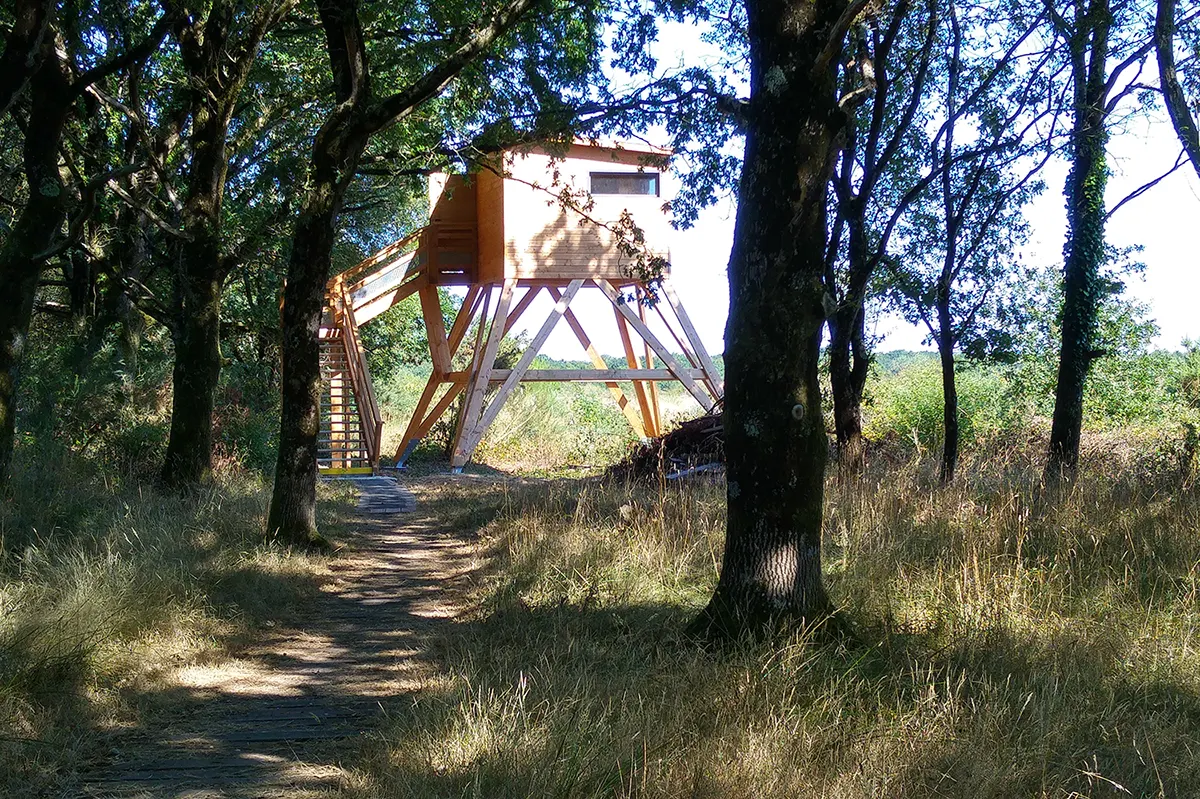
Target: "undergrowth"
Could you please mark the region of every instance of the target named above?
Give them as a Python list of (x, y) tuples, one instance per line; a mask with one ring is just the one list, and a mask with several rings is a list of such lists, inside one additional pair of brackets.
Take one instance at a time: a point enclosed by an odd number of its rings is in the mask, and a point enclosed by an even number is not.
[[(173, 670), (201, 658), (219, 658), (230, 645), (262, 625), (297, 617), (324, 574), (324, 561), (265, 542), (262, 532), (269, 486), (247, 472), (227, 469), (213, 486), (189, 498), (163, 494), (71, 454), (44, 450), (19, 452), (8, 494), (0, 508), (0, 795), (8, 797), (61, 795), (88, 761), (101, 755), (107, 732), (139, 723), (140, 715), (155, 711), (152, 699)], [(346, 509), (342, 503), (326, 501), (326, 524)]]
[[(680, 630), (707, 599), (715, 583), (724, 537), (723, 485), (706, 483), (624, 486), (588, 480), (504, 484), (485, 499), (494, 518), (481, 531), (489, 562), (473, 586), (478, 612), (450, 629), (438, 644), (447, 675), (392, 718), (370, 762), (363, 792), (378, 796), (1001, 797), (1200, 796), (1200, 494), (1182, 471), (1142, 472), (1096, 440), (1087, 473), (1067, 492), (1048, 496), (1038, 487), (1040, 448), (1016, 447), (965, 463), (960, 482), (939, 489), (933, 462), (879, 463), (859, 479), (829, 482), (824, 553), (827, 583), (855, 633), (841, 645), (814, 644), (801, 637), (710, 654), (681, 639)], [(463, 504), (485, 502), (478, 493), (459, 497)]]

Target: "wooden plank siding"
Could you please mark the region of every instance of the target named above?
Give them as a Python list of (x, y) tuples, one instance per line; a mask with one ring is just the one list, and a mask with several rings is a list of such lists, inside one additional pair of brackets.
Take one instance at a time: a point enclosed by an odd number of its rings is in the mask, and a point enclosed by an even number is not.
[(642, 165), (643, 159), (661, 154), (656, 151), (573, 145), (562, 159), (537, 148), (506, 153), (494, 169), (485, 168), (469, 176), (436, 174), (429, 177), (430, 225), (423, 234), (417, 263), (433, 285), (498, 284), (506, 280), (543, 281), (563, 286), (576, 279), (603, 279), (627, 285), (630, 257), (620, 253), (613, 228), (626, 210), (645, 234), (651, 254), (669, 259), (670, 223), (664, 209), (663, 174), (657, 176), (658, 195), (593, 194), (591, 209), (584, 213), (563, 207), (558, 197), (565, 189), (585, 205), (593, 172), (614, 175), (661, 171), (656, 167)]
[[(670, 223), (662, 209), (664, 198), (657, 195), (592, 195), (593, 206), (586, 216), (562, 207), (557, 196), (565, 190), (575, 195), (590, 190), (590, 173), (638, 173), (643, 153), (573, 145), (561, 161), (538, 149), (506, 154), (504, 179), (505, 277), (521, 279), (548, 279), (565, 280), (602, 278), (625, 281), (629, 258), (618, 251), (616, 235), (606, 225), (614, 225), (626, 209), (645, 232), (651, 253), (669, 259)], [(659, 172), (651, 166), (647, 171)]]
[(504, 206), (505, 181), (495, 172), (484, 168), (476, 174), (476, 218), (478, 242), (478, 280), (482, 283), (500, 283), (504, 278), (505, 229)]

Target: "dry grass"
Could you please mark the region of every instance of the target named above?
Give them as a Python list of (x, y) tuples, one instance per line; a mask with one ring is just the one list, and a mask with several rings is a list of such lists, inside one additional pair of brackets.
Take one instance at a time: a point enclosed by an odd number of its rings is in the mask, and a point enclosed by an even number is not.
[[(202, 495), (185, 500), (102, 476), (85, 461), (65, 455), (18, 463), (10, 497), (0, 507), (0, 796), (56, 796), (85, 762), (100, 753), (107, 731), (144, 722), (146, 717), (167, 710), (165, 695), (175, 672), (195, 661), (216, 662), (259, 626), (295, 618), (324, 575), (324, 561), (263, 542), (262, 533), (268, 487), (248, 475), (229, 474)], [(346, 503), (330, 502), (327, 523), (346, 510)]]
[(1038, 495), (1036, 459), (1017, 449), (965, 464), (959, 484), (940, 490), (932, 481), (933, 463), (882, 463), (859, 481), (829, 485), (825, 558), (828, 584), (856, 630), (856, 640), (836, 647), (796, 639), (712, 655), (680, 639), (679, 630), (712, 591), (722, 546), (723, 490), (719, 485), (606, 486), (593, 481), (562, 481), (442, 494), (445, 506), (495, 515), (481, 531), (490, 562), (472, 589), (480, 610), (437, 643), (447, 675), (390, 721), (356, 793), (384, 796), (997, 797), (1200, 796), (1200, 495), (1176, 473), (1138, 477), (1133, 461), (1101, 463), (1061, 497)]

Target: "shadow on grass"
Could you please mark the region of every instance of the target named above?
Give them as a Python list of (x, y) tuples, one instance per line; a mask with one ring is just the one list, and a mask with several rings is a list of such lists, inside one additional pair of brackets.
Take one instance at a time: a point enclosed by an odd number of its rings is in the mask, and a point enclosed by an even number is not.
[(225, 590), (256, 594), (257, 600), (236, 602), (235, 611), (258, 625), (251, 635), (243, 623), (218, 640), (211, 658), (174, 670), (168, 679), (130, 687), (128, 704), (141, 712), (112, 737), (84, 780), (91, 789), (143, 789), (153, 797), (184, 797), (196, 791), (221, 791), (255, 796), (273, 791), (296, 797), (367, 785), (370, 780), (349, 768), (363, 745), (362, 734), (395, 706), (406, 704), (432, 671), (425, 643), (451, 612), (445, 597), (446, 585), (459, 578), (468, 563), (469, 550), (457, 538), (444, 534), (427, 512), (383, 517), (346, 513), (337, 536), (346, 545), (329, 564), (331, 575), (315, 602), (305, 601), (286, 614), (272, 598), (294, 588), (289, 575), (242, 569), (220, 574)]
[[(68, 795), (80, 768), (107, 758), (114, 733), (152, 724), (157, 715), (175, 708), (164, 691), (161, 702), (151, 697), (162, 676), (184, 662), (199, 665), (224, 659), (256, 630), (296, 622), (324, 582), (320, 562), (269, 544), (262, 538), (265, 488), (252, 479), (218, 485), (185, 499), (134, 484), (114, 486), (82, 475), (74, 482), (63, 477), (24, 481), (13, 490), (12, 502), (0, 511), (0, 528), (9, 531), (0, 576), (0, 795), (15, 796)], [(346, 516), (347, 504), (334, 497), (321, 510), (323, 522), (333, 525)]]
[(368, 767), (379, 796), (600, 796), (623, 795), (754, 796), (1192, 796), (1200, 790), (1200, 766), (1194, 746), (1200, 729), (1200, 699), (1193, 687), (1163, 679), (1140, 682), (1121, 673), (1121, 653), (1101, 651), (1069, 634), (1033, 639), (998, 632), (936, 650), (919, 637), (847, 646), (817, 646), (794, 639), (771, 646), (747, 646), (716, 655), (698, 651), (678, 635), (692, 611), (662, 604), (587, 609), (579, 607), (498, 609), (485, 619), (452, 626), (435, 650), (454, 680), (442, 692), (427, 692), (389, 712)]
[[(1057, 625), (1031, 618), (934, 624), (924, 633), (898, 633), (883, 620), (860, 614), (853, 640), (822, 646), (794, 637), (768, 645), (745, 645), (715, 654), (698, 650), (680, 634), (697, 607), (680, 602), (624, 598), (622, 590), (591, 589), (632, 540), (613, 533), (628, 497), (581, 502), (582, 483), (489, 499), (513, 529), (494, 539), (482, 606), (476, 618), (444, 627), (430, 649), (449, 678), (389, 711), (364, 766), (371, 778), (362, 795), (395, 797), (508, 796), (757, 796), (888, 797), (1200, 796), (1200, 696), (1194, 657), (1163, 655), (1171, 632), (1143, 642), (1127, 618), (1059, 617)], [(562, 518), (583, 507), (604, 522), (588, 530), (590, 549), (565, 554), (551, 533), (521, 544), (518, 562), (508, 559), (512, 538), (539, 526), (539, 515)], [(1138, 615), (1139, 597), (1130, 595), (1122, 612)]]

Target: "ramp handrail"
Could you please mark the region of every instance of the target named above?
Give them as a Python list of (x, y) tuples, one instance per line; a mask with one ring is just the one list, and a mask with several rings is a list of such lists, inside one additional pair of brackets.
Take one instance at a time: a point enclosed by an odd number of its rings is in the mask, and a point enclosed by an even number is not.
[(359, 263), (330, 279), (328, 286), (332, 290), (335, 280), (347, 284), (357, 282), (365, 278), (368, 271), (386, 264), (396, 257), (403, 254), (405, 249), (410, 243), (419, 238), (424, 231), (425, 227), (416, 229), (400, 239), (385, 247)]

